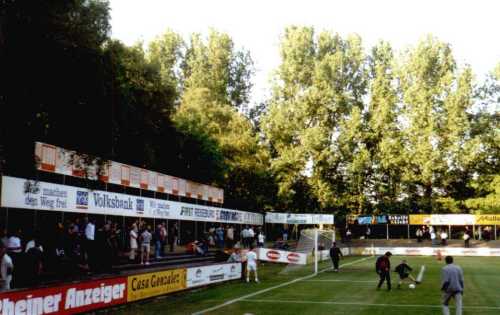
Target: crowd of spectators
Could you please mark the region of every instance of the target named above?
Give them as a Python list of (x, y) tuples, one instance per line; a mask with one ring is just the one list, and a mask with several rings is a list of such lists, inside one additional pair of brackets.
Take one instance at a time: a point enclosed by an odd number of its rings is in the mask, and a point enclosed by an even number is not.
[(226, 249), (232, 249), (249, 248), (256, 245), (263, 248), (266, 239), (265, 235), (261, 228), (255, 228), (252, 226), (244, 226), (239, 234), (236, 233), (234, 226), (230, 225), (225, 226), (221, 224), (222, 225), (211, 225), (203, 234), (202, 238), (195, 240), (187, 244), (187, 251), (201, 256), (206, 255), (210, 248), (214, 248), (223, 251)]
[(113, 266), (127, 262), (127, 256), (130, 264), (149, 264), (152, 246), (154, 246), (154, 259), (161, 259), (169, 249), (173, 253), (177, 242), (178, 230), (177, 223), (173, 224), (168, 232), (166, 223), (158, 223), (154, 231), (143, 221), (138, 220), (132, 223), (129, 229), (122, 229), (122, 225), (109, 220), (97, 226), (94, 218), (84, 217), (57, 223), (50, 233), (46, 227), (44, 234), (36, 231), (24, 233), (22, 229), (0, 230), (0, 262), (2, 266), (0, 276), (0, 291), (10, 289), (36, 286), (45, 277), (50, 280), (72, 279), (95, 273), (114, 273)]

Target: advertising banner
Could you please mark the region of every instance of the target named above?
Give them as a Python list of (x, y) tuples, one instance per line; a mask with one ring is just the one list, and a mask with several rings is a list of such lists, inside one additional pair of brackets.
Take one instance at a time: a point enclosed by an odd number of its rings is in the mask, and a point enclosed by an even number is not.
[(476, 224), (477, 216), (472, 215), (468, 214), (411, 214), (409, 220), (411, 225), (448, 225), (457, 226), (472, 225)]
[(305, 253), (301, 253), (286, 251), (271, 249), (263, 248), (259, 248), (255, 251), (257, 251), (258, 259), (263, 261), (267, 261), (285, 263), (304, 265), (306, 264), (307, 256)]
[(438, 247), (440, 248), (432, 247), (353, 247), (349, 249), (351, 255), (382, 255), (389, 251), (394, 255), (413, 256), (435, 256), (439, 253), (444, 256), (448, 255), (455, 256), (473, 256), (496, 257), (500, 256), (500, 248), (470, 248), (448, 247)]
[(427, 225), (431, 224), (431, 215), (427, 214), (410, 214), (410, 225)]
[(387, 224), (387, 216), (385, 215), (359, 215), (357, 216), (351, 216), (348, 220), (354, 223), (350, 223), (352, 224), (356, 224), (356, 222), (361, 225), (372, 224)]
[(394, 225), (408, 225), (409, 221), (408, 215), (389, 215), (387, 216), (388, 218), (389, 224)]
[(186, 289), (186, 268), (176, 269), (129, 276), (128, 279), (128, 301), (130, 302), (170, 293)]
[[(63, 175), (79, 177), (84, 177), (91, 180), (98, 180), (119, 185), (172, 194), (219, 203), (223, 203), (223, 189), (186, 180), (175, 178), (140, 168), (98, 158), (68, 150), (55, 146), (39, 142), (35, 142), (35, 156), (38, 170), (42, 171), (55, 173)], [(160, 176), (160, 182), (157, 180)], [(164, 181), (173, 181), (167, 183)], [(164, 189), (167, 187), (171, 189)]]
[(263, 215), (256, 213), (171, 201), (96, 190), (92, 190), (71, 186), (40, 182), (18, 178), (3, 176), (2, 183), (1, 206), (4, 207), (56, 211), (110, 215), (185, 220), (227, 223), (259, 225), (263, 225)]
[(241, 263), (231, 263), (229, 264), (221, 264), (188, 268), (187, 271), (187, 288), (197, 287), (230, 280), (240, 279), (242, 275), (242, 267)]
[(475, 224), (475, 217), (474, 215), (466, 214), (432, 214), (431, 217), (431, 225), (456, 225), (460, 226), (467, 225), (471, 225)]
[(478, 225), (500, 225), (500, 215), (475, 215), (475, 224)]
[(316, 224), (334, 224), (334, 215), (324, 214), (307, 214), (289, 213), (285, 213), (267, 212), (265, 219), (266, 223), (296, 224), (307, 224), (311, 225)]
[(71, 284), (39, 289), (0, 293), (0, 313), (4, 315), (31, 314), (73, 314), (92, 311), (97, 309), (125, 303), (127, 302), (127, 277), (118, 277), (120, 278), (105, 279)]

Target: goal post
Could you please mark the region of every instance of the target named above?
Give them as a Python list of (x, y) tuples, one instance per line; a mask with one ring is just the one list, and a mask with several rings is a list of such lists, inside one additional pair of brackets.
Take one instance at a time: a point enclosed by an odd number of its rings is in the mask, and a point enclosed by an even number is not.
[(280, 273), (288, 273), (298, 271), (304, 271), (300, 273), (316, 274), (323, 270), (331, 267), (329, 260), (329, 249), (335, 240), (335, 232), (333, 228), (329, 230), (325, 229), (312, 228), (310, 229), (303, 229), (300, 233), (299, 241), (289, 249), (291, 251), (306, 255), (307, 257), (305, 265), (291, 264), (287, 264), (285, 268)]

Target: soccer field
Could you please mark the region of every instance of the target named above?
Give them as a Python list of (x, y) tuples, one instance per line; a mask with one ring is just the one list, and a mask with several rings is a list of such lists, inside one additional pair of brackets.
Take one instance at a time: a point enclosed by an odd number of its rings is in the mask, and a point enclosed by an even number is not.
[[(253, 283), (234, 282), (183, 293), (112, 310), (113, 314), (245, 314), (345, 314), (353, 315), (362, 314), (373, 315), (382, 314), (386, 315), (417, 314), (441, 314), (440, 301), (440, 271), (444, 263), (432, 257), (410, 257), (392, 256), (391, 261), (393, 270), (403, 257), (413, 269), (415, 278), (424, 264), (426, 268), (423, 277), (423, 282), (414, 289), (409, 289), (407, 284), (397, 290), (398, 276), (394, 271), (391, 275), (393, 290), (389, 292), (385, 288), (377, 292), (376, 287), (378, 277), (374, 271), (375, 257), (350, 257), (343, 259), (340, 273), (332, 273), (327, 262), (320, 263), (320, 273), (316, 276), (310, 276), (310, 270), (296, 271), (285, 275), (281, 274), (284, 265), (266, 264), (259, 269), (261, 283)], [(500, 258), (472, 257), (456, 257), (454, 261), (464, 269), (465, 289), (463, 300), (464, 310), (463, 314), (500, 314)]]

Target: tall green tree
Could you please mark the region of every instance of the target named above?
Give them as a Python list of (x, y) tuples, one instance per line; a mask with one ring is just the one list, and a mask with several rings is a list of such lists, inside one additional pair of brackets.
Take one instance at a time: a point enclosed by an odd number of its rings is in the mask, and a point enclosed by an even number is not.
[(254, 71), (253, 66), (253, 62), (248, 51), (236, 49), (233, 41), (228, 34), (218, 32), (212, 29), (209, 33), (208, 38), (205, 42), (200, 34), (193, 34), (187, 47), (186, 54), (182, 65), (183, 73), (183, 84), (185, 89), (196, 88), (206, 88), (211, 91), (214, 98), (220, 103), (227, 103), (237, 108), (248, 105), (250, 91), (252, 86), (251, 82), (251, 78)]
[(401, 196), (401, 175), (405, 167), (404, 154), (405, 149), (402, 143), (401, 127), (398, 120), (401, 109), (399, 105), (396, 82), (397, 75), (394, 70), (395, 62), (392, 48), (388, 42), (379, 42), (372, 50), (370, 58), (370, 95), (369, 106), (367, 111), (368, 131), (366, 142), (371, 155), (370, 191), (378, 208), (386, 209), (386, 211), (399, 211), (398, 200)]
[(364, 150), (363, 144), (358, 142), (357, 131), (364, 128), (361, 112), (367, 84), (366, 59), (359, 36), (353, 36), (343, 39), (338, 35), (325, 31), (315, 37), (313, 28), (301, 27), (288, 27), (285, 32), (281, 45), (282, 64), (278, 68), (269, 109), (264, 119), (263, 129), (276, 154), (272, 162), (272, 169), (277, 175), (280, 186), (280, 196), (291, 201), (297, 192), (292, 188), (304, 185), (296, 185), (297, 181), (306, 180), (322, 208), (334, 207), (353, 203), (355, 208), (364, 201), (360, 183), (350, 177), (351, 174), (358, 174), (362, 177), (361, 181), (365, 182), (365, 164), (361, 161), (353, 162), (352, 158), (357, 150)]
[(399, 76), (401, 84), (402, 100), (404, 107), (403, 120), (406, 125), (404, 129), (404, 144), (406, 148), (406, 166), (404, 174), (404, 179), (406, 186), (406, 191), (417, 204), (412, 205), (414, 211), (420, 207), (429, 212), (432, 207), (432, 200), (440, 187), (440, 182), (444, 179), (440, 176), (447, 167), (443, 149), (443, 126), (445, 119), (444, 105), (451, 92), (456, 68), (456, 64), (449, 45), (429, 36), (420, 42), (416, 47), (408, 52), (402, 62)]
[(101, 48), (108, 39), (110, 31), (109, 2), (104, 0), (32, 1), (20, 0), (0, 1), (0, 67), (2, 74), (0, 78), (0, 142), (3, 147), (5, 165), (3, 171), (21, 176), (30, 176), (34, 173), (33, 162), (34, 141), (44, 141), (70, 148), (79, 147), (82, 151), (94, 153), (101, 152), (110, 153), (111, 143), (111, 101), (106, 90), (107, 83), (106, 64)]

